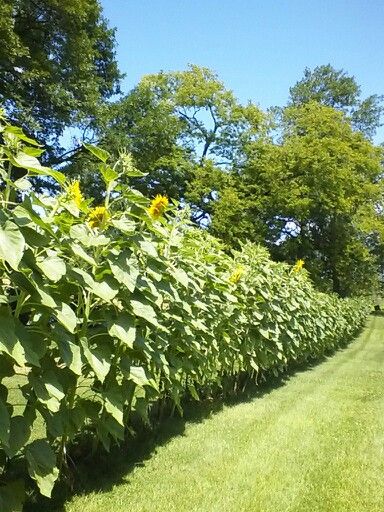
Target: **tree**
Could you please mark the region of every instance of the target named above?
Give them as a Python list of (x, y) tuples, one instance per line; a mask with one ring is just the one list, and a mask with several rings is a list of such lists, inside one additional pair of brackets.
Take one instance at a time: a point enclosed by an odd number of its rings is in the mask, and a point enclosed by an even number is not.
[(49, 149), (46, 158), (50, 164), (57, 164), (63, 161), (60, 137), (67, 126), (80, 126), (84, 132), (92, 126), (104, 100), (119, 92), (119, 82), (120, 76), (115, 58), (115, 39), (114, 30), (109, 28), (106, 21), (102, 16), (99, 0), (1, 0), (0, 9), (0, 102), (5, 108), (11, 121), (16, 123), (34, 136)]
[[(382, 151), (360, 133), (353, 130), (348, 116), (332, 108), (312, 101), (285, 109), (281, 125), (282, 139), (276, 143), (272, 138), (250, 144), (248, 148), (248, 160), (241, 173), (231, 177), (233, 183), (219, 192), (219, 198), (214, 207), (212, 227), (214, 233), (226, 239), (231, 232), (230, 225), (240, 216), (241, 222), (237, 222), (235, 237), (257, 239), (263, 238), (275, 258), (293, 262), (297, 259), (304, 259), (313, 279), (323, 289), (332, 290), (342, 295), (354, 294), (373, 285), (377, 275), (376, 261), (371, 249), (372, 237), (383, 235), (383, 223), (378, 206), (382, 201), (381, 166)], [(228, 201), (230, 192), (233, 198)]]
[(342, 70), (336, 70), (329, 64), (316, 67), (313, 71), (306, 67), (304, 73), (304, 77), (293, 86), (290, 90), (290, 105), (298, 106), (312, 101), (316, 101), (324, 105), (332, 107), (341, 111), (350, 116), (354, 128), (362, 132), (367, 136), (371, 137), (375, 134), (376, 130), (381, 124), (381, 117), (384, 111), (382, 103), (384, 96), (372, 95), (365, 99), (361, 99), (361, 89), (355, 79)]
[[(206, 196), (204, 187), (198, 188), (202, 175), (210, 177), (210, 185), (223, 174), (218, 170), (232, 168), (242, 161), (244, 144), (258, 136), (262, 117), (260, 110), (253, 104), (242, 105), (237, 101), (232, 92), (228, 90), (213, 72), (208, 69), (192, 65), (185, 71), (152, 74), (144, 77), (137, 86), (123, 98), (109, 107), (103, 116), (98, 131), (99, 144), (115, 153), (124, 148), (131, 152), (137, 168), (149, 174), (144, 178), (137, 179), (134, 185), (141, 191), (152, 196), (159, 193), (178, 199), (188, 199), (194, 208), (195, 218), (201, 218), (208, 213), (208, 204), (216, 194), (212, 188)], [(81, 155), (69, 171), (81, 177), (86, 184), (94, 183), (95, 170), (87, 155)]]

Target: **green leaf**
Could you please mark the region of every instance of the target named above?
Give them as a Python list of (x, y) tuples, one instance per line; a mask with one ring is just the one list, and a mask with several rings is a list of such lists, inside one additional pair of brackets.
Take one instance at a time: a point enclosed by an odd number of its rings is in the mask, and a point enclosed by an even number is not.
[(110, 155), (108, 152), (96, 146), (89, 144), (83, 143), (84, 147), (90, 152), (98, 159), (104, 163), (109, 159)]
[(71, 226), (70, 231), (70, 238), (78, 240), (86, 247), (96, 247), (106, 245), (110, 242), (109, 238), (102, 234), (97, 236), (93, 235), (87, 227), (86, 225), (82, 224), (76, 224)]
[(259, 367), (254, 360), (255, 359), (251, 359), (250, 362), (251, 367), (257, 372), (259, 371)]
[(0, 360), (0, 381), (5, 377), (9, 377), (14, 375), (14, 363), (12, 359), (8, 356), (1, 355)]
[(55, 312), (58, 320), (69, 332), (74, 333), (77, 325), (77, 319), (76, 315), (69, 305), (65, 303), (56, 303)]
[(0, 440), (3, 444), (7, 446), (9, 444), (10, 432), (10, 420), (9, 413), (6, 406), (2, 400), (0, 398)]
[(37, 377), (31, 374), (30, 381), (39, 402), (45, 405), (51, 412), (56, 413), (59, 411), (61, 402), (65, 395), (62, 387), (53, 371), (48, 371)]
[(102, 281), (95, 281), (90, 274), (79, 268), (75, 268), (71, 270), (76, 274), (81, 277), (84, 283), (86, 288), (93, 293), (104, 300), (109, 302), (117, 295), (119, 288), (118, 284), (113, 278), (109, 276), (105, 276)]
[(16, 480), (18, 481), (10, 482), (5, 484), (0, 487), (0, 508), (1, 512), (22, 512), (23, 508), (23, 504), (25, 500), (25, 491), (24, 482), (21, 480)]
[(125, 286), (132, 294), (135, 289), (137, 281), (139, 274), (137, 258), (133, 255), (129, 257), (126, 253), (121, 253), (118, 258), (113, 260), (114, 261), (109, 260), (108, 262), (112, 272), (117, 281)]
[(110, 276), (104, 276), (103, 281), (94, 281), (93, 293), (104, 300), (109, 302), (116, 296), (119, 290), (118, 283)]
[(1, 306), (0, 311), (0, 351), (4, 352), (14, 359), (15, 362), (21, 367), (25, 365), (27, 361), (25, 356), (25, 352), (24, 348), (19, 339), (16, 333), (16, 329), (15, 324), (13, 317), (9, 315), (7, 308)]
[(146, 240), (141, 240), (143, 241), (139, 241), (139, 245), (142, 251), (149, 256), (153, 257), (154, 258), (158, 258), (158, 253), (155, 245), (153, 242)]
[(56, 465), (56, 457), (54, 452), (46, 440), (42, 439), (31, 442), (26, 448), (25, 453), (28, 464), (28, 470), (31, 477), (36, 481), (42, 495), (49, 497), (51, 497), (51, 493), (55, 482), (59, 475), (59, 471)]
[(26, 420), (23, 416), (15, 416), (10, 419), (10, 425), (9, 448), (5, 447), (5, 450), (9, 458), (10, 457), (14, 457), (28, 441), (30, 437), (31, 433), (31, 426)]
[(183, 269), (179, 268), (172, 268), (171, 271), (172, 276), (176, 279), (176, 281), (186, 288), (188, 288), (189, 283), (189, 279), (188, 275)]
[(136, 224), (133, 220), (125, 218), (121, 218), (119, 219), (113, 219), (112, 221), (112, 225), (123, 233), (128, 234), (133, 234), (136, 229)]
[(18, 267), (23, 255), (25, 247), (25, 240), (17, 225), (10, 221), (6, 221), (4, 225), (0, 227), (0, 260), (2, 259), (8, 263), (14, 270), (18, 270)]
[(15, 217), (15, 221), (20, 227), (20, 230), (25, 240), (25, 243), (32, 248), (39, 247), (46, 247), (51, 243), (51, 238), (36, 231), (37, 230), (28, 226), (21, 226)]
[(132, 348), (135, 340), (136, 334), (135, 322), (133, 317), (126, 313), (120, 313), (118, 317), (114, 321), (110, 323), (108, 331), (110, 335), (119, 339), (125, 344), (131, 348)]
[(34, 284), (31, 279), (29, 279), (21, 272), (11, 272), (10, 276), (9, 276), (12, 282), (12, 284), (17, 286), (18, 287), (31, 295), (33, 295), (36, 291)]
[(25, 191), (31, 189), (32, 185), (30, 181), (28, 179), (24, 178), (20, 178), (14, 182), (14, 186), (20, 190)]
[[(118, 174), (114, 169), (107, 165), (102, 165), (101, 163), (100, 168), (100, 169), (103, 179), (107, 186), (110, 186), (110, 189), (116, 185), (117, 183), (116, 181), (119, 175)], [(99, 149), (101, 148), (96, 148)]]
[(81, 376), (82, 372), (82, 366), (83, 362), (80, 347), (65, 336), (65, 331), (61, 334), (54, 338), (59, 348), (61, 357), (63, 361), (70, 370), (77, 375)]
[(152, 306), (143, 303), (137, 300), (131, 300), (130, 302), (133, 312), (136, 316), (144, 319), (148, 322), (157, 327), (160, 327), (159, 322), (158, 324), (156, 313)]
[(106, 391), (101, 394), (104, 399), (104, 403), (106, 411), (121, 425), (124, 426), (123, 415), (123, 403), (122, 390), (117, 384), (109, 387)]
[(35, 147), (25, 146), (23, 148), (23, 152), (27, 154), (32, 156), (39, 157), (44, 153), (44, 149), (39, 148)]
[(23, 203), (15, 207), (14, 211), (13, 209), (14, 222), (20, 226), (30, 226), (33, 230), (38, 226), (45, 232), (49, 233), (51, 237), (53, 234), (52, 226), (44, 221), (33, 208), (34, 208), (30, 196), (26, 196)]
[(252, 313), (255, 318), (260, 321), (264, 318), (264, 315), (256, 310), (257, 309), (253, 309)]
[(102, 382), (104, 382), (105, 378), (108, 374), (111, 366), (111, 349), (105, 344), (99, 344), (95, 346), (90, 346), (86, 338), (81, 338), (80, 342), (84, 353), (85, 358), (95, 373), (96, 377)]
[(148, 175), (148, 173), (144, 173), (141, 171), (135, 168), (133, 168), (125, 170), (124, 174), (129, 177), (144, 177)]
[(25, 135), (22, 129), (22, 128), (15, 126), (5, 126), (4, 128), (4, 132), (6, 133), (10, 133), (16, 137), (18, 139), (28, 143), (34, 146), (39, 147), (40, 145), (38, 142), (33, 139)]
[(49, 279), (54, 282), (58, 282), (66, 273), (66, 265), (64, 261), (60, 257), (56, 255), (51, 255), (44, 259), (39, 261), (37, 261), (37, 265), (42, 271), (46, 276)]
[(14, 166), (22, 168), (27, 170), (35, 174), (49, 176), (53, 178), (58, 182), (63, 185), (65, 184), (66, 178), (64, 174), (60, 172), (47, 167), (42, 166), (37, 158), (26, 153), (22, 151), (19, 151), (16, 156), (10, 153), (6, 153), (9, 159)]
[(71, 247), (75, 256), (80, 258), (87, 262), (88, 263), (93, 266), (97, 266), (96, 262), (92, 256), (88, 255), (80, 245), (72, 242)]
[(146, 385), (150, 385), (150, 382), (146, 375), (144, 368), (140, 366), (131, 366), (130, 369), (130, 379), (136, 384), (141, 387), (145, 386)]
[(189, 384), (188, 385), (188, 389), (192, 397), (193, 398), (198, 401), (200, 400), (200, 398), (196, 390), (195, 386), (191, 383)]

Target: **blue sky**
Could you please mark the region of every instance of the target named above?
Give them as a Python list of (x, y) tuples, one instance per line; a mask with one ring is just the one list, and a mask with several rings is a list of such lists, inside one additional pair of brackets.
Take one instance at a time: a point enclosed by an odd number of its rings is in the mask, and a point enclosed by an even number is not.
[[(122, 85), (125, 92), (134, 86), (144, 74), (153, 73), (163, 70), (183, 70), (190, 63), (206, 66), (216, 71), (222, 81), (242, 102), (250, 99), (264, 108), (274, 105), (283, 105), (287, 100), (289, 89), (302, 76), (304, 68), (328, 63), (353, 75), (361, 86), (364, 96), (375, 93), (384, 95), (384, 0), (159, 0), (101, 0), (105, 16), (117, 30), (117, 56), (120, 68), (127, 75)], [(384, 130), (380, 128), (379, 140), (384, 140)]]

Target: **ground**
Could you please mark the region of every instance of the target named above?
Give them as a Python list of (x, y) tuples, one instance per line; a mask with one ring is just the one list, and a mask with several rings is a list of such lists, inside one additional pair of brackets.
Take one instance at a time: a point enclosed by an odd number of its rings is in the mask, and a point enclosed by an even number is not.
[(219, 410), (196, 421), (174, 421), (147, 453), (111, 457), (100, 470), (103, 477), (92, 482), (95, 490), (74, 497), (64, 505), (65, 512), (292, 512), (384, 512), (384, 317), (376, 316), (370, 319), (362, 335), (347, 348), (311, 367), (292, 374), (277, 385), (256, 394), (242, 402), (224, 406)]

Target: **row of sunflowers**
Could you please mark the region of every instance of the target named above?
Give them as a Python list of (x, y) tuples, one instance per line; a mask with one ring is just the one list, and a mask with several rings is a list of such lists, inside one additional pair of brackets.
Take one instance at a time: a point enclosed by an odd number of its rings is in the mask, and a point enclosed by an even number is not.
[[(91, 146), (87, 148), (99, 162), (99, 170), (105, 184), (103, 204), (93, 205), (91, 199), (85, 197), (78, 181), (67, 182), (64, 175), (39, 164), (40, 147), (18, 128), (3, 122), (0, 128), (3, 143), (0, 149), (0, 377), (0, 509), (4, 512), (20, 508), (31, 481), (43, 496), (49, 497), (60, 476), (70, 470), (69, 447), (85, 430), (108, 451), (112, 442), (122, 442), (135, 421), (150, 422), (153, 411), (161, 405), (182, 412), (185, 399), (197, 400), (216, 394), (234, 392), (270, 373), (278, 374), (289, 366), (321, 355), (348, 342), (363, 324), (369, 309), (367, 302), (359, 299), (344, 300), (317, 292), (313, 287), (300, 259), (294, 267), (271, 261), (265, 249), (247, 243), (238, 251), (228, 255), (218, 240), (189, 224), (188, 211), (158, 195), (152, 202), (129, 186), (129, 179), (141, 176), (126, 153), (112, 165), (107, 151)], [(59, 192), (54, 195), (36, 194), (31, 186), (35, 178), (55, 181)], [(24, 377), (20, 386), (21, 402), (15, 404), (9, 391), (13, 382), (20, 382), (20, 373)], [(36, 435), (35, 424), (44, 422), (45, 434)], [(22, 177), (13, 180), (14, 168), (23, 170)]]

